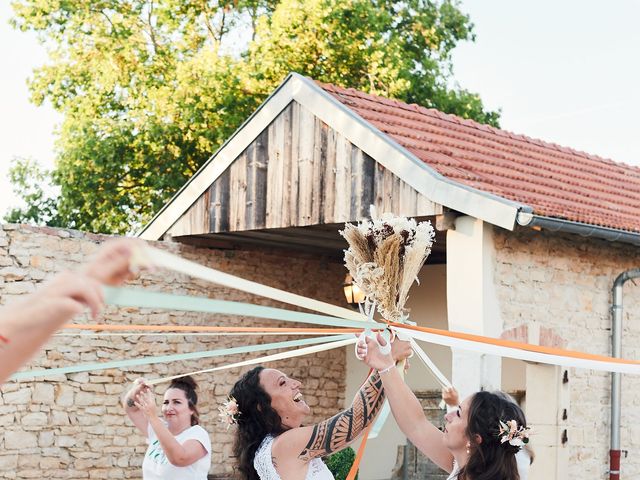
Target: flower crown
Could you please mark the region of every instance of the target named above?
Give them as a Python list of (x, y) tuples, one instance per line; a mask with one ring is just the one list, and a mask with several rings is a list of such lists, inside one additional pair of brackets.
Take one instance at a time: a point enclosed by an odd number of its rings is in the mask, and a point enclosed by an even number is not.
[(512, 446), (521, 448), (521, 447), (529, 442), (529, 435), (531, 431), (531, 427), (518, 426), (517, 420), (509, 420), (505, 422), (499, 420), (499, 431), (498, 435), (500, 438), (500, 443), (503, 444), (507, 442)]
[(242, 414), (239, 410), (238, 404), (236, 400), (233, 396), (230, 396), (223, 404), (222, 406), (218, 407), (220, 420), (222, 424), (223, 423), (227, 425), (227, 430), (230, 426), (238, 423), (238, 417)]

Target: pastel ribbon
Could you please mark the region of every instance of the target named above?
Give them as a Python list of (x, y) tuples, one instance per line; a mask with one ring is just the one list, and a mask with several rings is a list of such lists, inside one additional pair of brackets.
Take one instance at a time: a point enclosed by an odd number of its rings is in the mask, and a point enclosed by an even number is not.
[[(329, 316), (298, 312), (240, 302), (224, 301), (192, 296), (170, 294), (150, 291), (139, 289), (104, 287), (105, 303), (115, 306), (120, 306), (187, 311), (232, 315), (236, 315), (292, 322), (298, 322), (337, 327), (366, 328), (386, 328), (384, 324), (366, 321), (365, 317), (354, 320)], [(300, 306), (313, 310), (312, 306), (300, 301)], [(255, 293), (260, 294), (261, 289), (256, 289)]]
[(183, 377), (187, 375), (194, 375), (213, 372), (232, 368), (241, 367), (297, 357), (346, 346), (356, 342), (356, 338), (354, 337), (344, 340), (324, 343), (320, 345), (307, 347), (302, 348), (256, 358), (212, 368), (158, 379), (147, 382), (148, 384), (153, 385), (170, 381), (174, 379)]
[(11, 380), (20, 380), (24, 379), (89, 371), (96, 371), (114, 368), (121, 368), (158, 363), (164, 363), (205, 358), (209, 358), (237, 354), (271, 350), (296, 347), (324, 343), (330, 343), (356, 339), (351, 334), (346, 335), (317, 337), (272, 343), (229, 348), (206, 351), (148, 357), (133, 359), (96, 363), (89, 363), (57, 368), (19, 372), (12, 376)]
[(362, 322), (366, 320), (365, 316), (358, 312), (324, 302), (270, 287), (210, 268), (158, 249), (147, 246), (139, 248), (134, 251), (133, 262), (143, 267), (150, 266), (162, 267), (211, 282), (238, 290), (272, 299), (330, 315), (335, 317)]
[(482, 336), (415, 326), (391, 323), (392, 327), (402, 331), (415, 339), (452, 348), (540, 363), (621, 373), (640, 374), (640, 362), (636, 361), (597, 355), (574, 351), (534, 345)]

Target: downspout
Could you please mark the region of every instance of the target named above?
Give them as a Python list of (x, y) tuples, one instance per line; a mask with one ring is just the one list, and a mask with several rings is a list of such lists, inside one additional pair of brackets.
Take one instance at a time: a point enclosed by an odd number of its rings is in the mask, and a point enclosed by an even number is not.
[[(610, 456), (610, 480), (620, 480), (620, 458), (621, 454), (620, 445), (620, 422), (621, 400), (621, 382), (620, 373), (615, 372), (611, 374), (611, 433)], [(612, 309), (612, 357), (621, 358), (622, 317), (623, 313), (623, 286), (626, 281), (640, 277), (640, 269), (632, 269), (622, 273), (615, 279), (612, 290), (612, 296), (613, 300)]]

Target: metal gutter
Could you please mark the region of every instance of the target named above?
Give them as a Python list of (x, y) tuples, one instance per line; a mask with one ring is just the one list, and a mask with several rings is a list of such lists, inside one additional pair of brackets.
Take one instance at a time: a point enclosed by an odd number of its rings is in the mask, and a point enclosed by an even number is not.
[(518, 225), (529, 227), (539, 227), (554, 232), (564, 232), (576, 234), (585, 237), (601, 238), (610, 241), (615, 241), (640, 246), (640, 232), (634, 232), (621, 230), (555, 218), (536, 215), (528, 211), (523, 210), (517, 214), (516, 218)]

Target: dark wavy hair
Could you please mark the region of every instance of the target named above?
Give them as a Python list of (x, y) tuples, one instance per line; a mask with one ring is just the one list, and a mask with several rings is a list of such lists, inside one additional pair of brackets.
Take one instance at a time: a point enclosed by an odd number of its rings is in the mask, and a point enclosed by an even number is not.
[(178, 389), (184, 392), (188, 402), (188, 405), (192, 411), (191, 420), (191, 426), (198, 425), (199, 423), (199, 414), (197, 408), (198, 397), (196, 391), (198, 387), (194, 379), (190, 376), (185, 376), (172, 380), (168, 388), (169, 389)]
[(242, 480), (259, 480), (259, 477), (253, 465), (254, 456), (262, 441), (269, 434), (276, 436), (287, 430), (283, 427), (281, 417), (271, 406), (271, 398), (260, 385), (260, 374), (265, 368), (261, 366), (257, 366), (243, 375), (235, 384), (232, 389), (230, 395), (236, 400), (240, 414), (237, 419), (236, 435), (233, 448), (238, 464), (239, 475)]
[(499, 428), (499, 421), (516, 420), (519, 426), (526, 426), (526, 420), (524, 414), (518, 405), (499, 393), (481, 392), (474, 394), (469, 406), (466, 434), (470, 440), (470, 454), (467, 464), (459, 471), (458, 480), (520, 480), (515, 455), (521, 448), (505, 443), (500, 443)]

